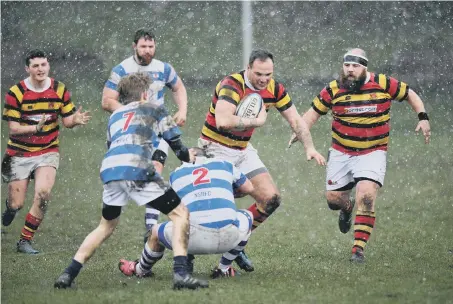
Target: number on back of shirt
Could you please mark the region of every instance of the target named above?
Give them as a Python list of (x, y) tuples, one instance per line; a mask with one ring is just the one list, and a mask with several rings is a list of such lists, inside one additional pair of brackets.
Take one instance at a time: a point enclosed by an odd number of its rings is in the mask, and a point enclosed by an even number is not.
[(126, 118), (126, 120), (122, 130), (122, 132), (126, 132), (127, 131), (129, 127), (133, 117), (134, 117), (135, 113), (134, 111), (130, 111), (132, 112), (127, 112), (123, 114), (123, 118)]
[(202, 184), (210, 183), (211, 181), (211, 179), (207, 177), (207, 175), (209, 172), (209, 170), (205, 168), (198, 168), (192, 171), (192, 175), (196, 178), (192, 185), (196, 186)]

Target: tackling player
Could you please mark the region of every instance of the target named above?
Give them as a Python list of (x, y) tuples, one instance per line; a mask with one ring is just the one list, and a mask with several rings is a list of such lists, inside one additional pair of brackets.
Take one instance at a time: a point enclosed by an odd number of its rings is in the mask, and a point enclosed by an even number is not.
[(122, 208), (131, 199), (141, 206), (145, 205), (156, 209), (168, 215), (174, 227), (172, 237), (174, 249), (174, 273), (173, 280), (175, 288), (186, 288), (195, 289), (199, 287), (208, 287), (208, 282), (194, 278), (187, 271), (188, 260), (187, 255), (187, 246), (189, 234), (189, 228), (188, 211), (175, 192), (162, 178), (156, 170), (151, 159), (154, 149), (152, 143), (159, 132), (172, 149), (180, 160), (188, 162), (195, 160), (194, 152), (186, 148), (181, 142), (179, 129), (162, 106), (157, 106), (147, 102), (149, 89), (152, 81), (146, 73), (134, 73), (123, 77), (118, 86), (120, 102), (125, 105), (112, 112), (108, 125), (108, 136), (109, 148), (103, 159), (100, 174), (104, 186), (102, 216), (99, 226), (88, 235), (78, 250), (70, 264), (55, 282), (54, 288), (69, 288), (83, 266), (103, 242), (110, 237), (118, 224)]
[[(176, 192), (190, 212), (190, 235), (188, 248), (189, 258), (191, 260), (189, 273), (193, 272), (193, 255), (200, 254), (207, 254), (224, 253), (218, 267), (214, 269), (211, 276), (215, 278), (223, 276), (234, 276), (235, 272), (231, 265), (233, 261), (247, 243), (251, 232), (253, 216), (249, 210), (237, 210), (234, 200), (234, 191), (247, 194), (253, 190), (253, 184), (229, 162), (213, 158), (206, 158), (203, 150), (198, 149), (195, 164), (185, 163), (170, 174), (170, 185)], [(151, 276), (153, 265), (163, 257), (165, 248), (173, 249), (172, 235), (173, 227), (173, 222), (164, 222), (153, 227), (152, 234), (142, 253), (140, 260), (134, 261), (120, 260), (119, 268), (127, 276), (135, 275), (140, 277)]]

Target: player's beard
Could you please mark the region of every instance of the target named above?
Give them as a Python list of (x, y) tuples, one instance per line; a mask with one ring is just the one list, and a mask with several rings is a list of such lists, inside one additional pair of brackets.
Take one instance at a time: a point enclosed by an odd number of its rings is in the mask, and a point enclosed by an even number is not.
[(367, 73), (366, 69), (364, 69), (361, 75), (360, 75), (355, 79), (349, 79), (349, 75), (345, 74), (343, 69), (341, 69), (340, 74), (340, 87), (344, 89), (355, 91), (358, 91), (363, 84), (364, 84), (366, 79)]
[(151, 62), (154, 56), (152, 55), (144, 56), (140, 56), (137, 50), (136, 52), (136, 56), (138, 63), (139, 64), (143, 66), (149, 65)]

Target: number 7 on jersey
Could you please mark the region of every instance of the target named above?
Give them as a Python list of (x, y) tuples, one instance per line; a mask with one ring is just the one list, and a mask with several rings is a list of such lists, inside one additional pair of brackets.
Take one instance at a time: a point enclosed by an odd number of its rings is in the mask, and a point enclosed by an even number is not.
[(130, 125), (131, 121), (135, 114), (135, 112), (133, 111), (129, 112), (127, 112), (123, 114), (123, 117), (127, 119), (126, 120), (122, 130), (122, 132), (126, 132)]

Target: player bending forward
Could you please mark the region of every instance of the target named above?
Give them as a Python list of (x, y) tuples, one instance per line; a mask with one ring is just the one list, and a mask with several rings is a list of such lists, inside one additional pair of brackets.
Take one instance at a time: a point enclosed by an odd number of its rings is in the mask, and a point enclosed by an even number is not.
[[(230, 162), (213, 158), (207, 158), (202, 149), (193, 148), (196, 152), (196, 163), (185, 163), (170, 174), (170, 184), (190, 212), (190, 234), (188, 248), (189, 265), (188, 272), (193, 274), (193, 262), (195, 254), (211, 254), (224, 253), (218, 266), (213, 271), (210, 277), (215, 278), (226, 276), (235, 276), (235, 271), (231, 266), (233, 261), (246, 245), (250, 235), (253, 221), (253, 214), (247, 210), (238, 210), (234, 202), (234, 192), (239, 192), (247, 194), (253, 191), (253, 185), (247, 177), (235, 168)], [(173, 245), (172, 238), (173, 222), (165, 222), (153, 227), (151, 236), (146, 244), (139, 260), (134, 261), (120, 260), (119, 267), (122, 273), (128, 276), (135, 275), (139, 277), (152, 276), (152, 266), (163, 257), (165, 248), (172, 249)]]
[(168, 215), (175, 229), (172, 236), (167, 236), (174, 239), (174, 265), (173, 286), (178, 289), (183, 288), (195, 289), (199, 287), (208, 287), (208, 282), (194, 278), (186, 271), (188, 262), (187, 251), (189, 231), (188, 210), (183, 204), (174, 190), (165, 183), (162, 177), (157, 173), (151, 158), (154, 152), (153, 141), (159, 132), (181, 161), (192, 162), (196, 159), (194, 153), (182, 144), (180, 137), (180, 131), (167, 111), (162, 106), (158, 107), (147, 101), (151, 79), (146, 73), (132, 73), (121, 79), (119, 86), (119, 99), (123, 106), (115, 110), (110, 117), (108, 125), (108, 135), (109, 149), (103, 159), (100, 175), (104, 186), (102, 216), (99, 226), (87, 236), (69, 265), (55, 282), (54, 288), (68, 288), (79, 273), (82, 267), (106, 239), (110, 237), (118, 224), (123, 206), (127, 205), (129, 199), (134, 200), (138, 205), (152, 207)]

